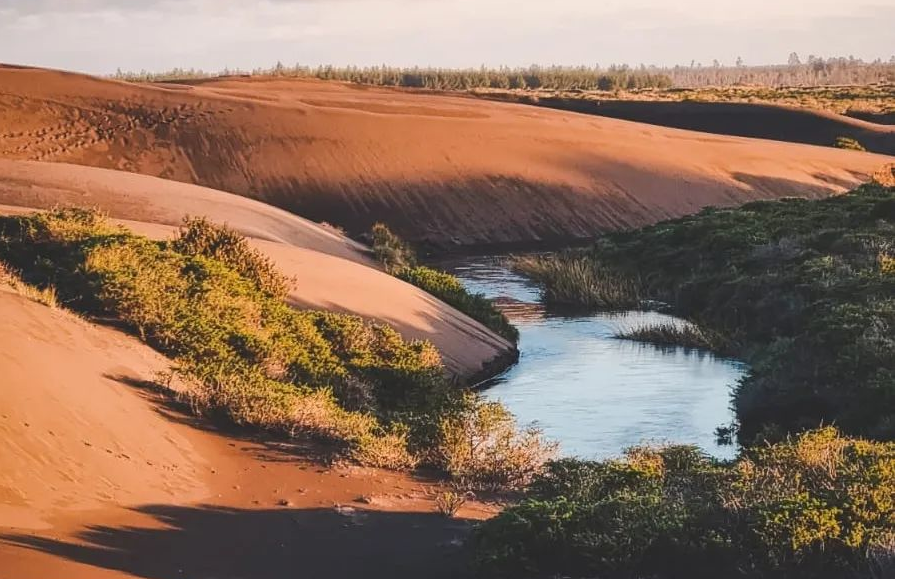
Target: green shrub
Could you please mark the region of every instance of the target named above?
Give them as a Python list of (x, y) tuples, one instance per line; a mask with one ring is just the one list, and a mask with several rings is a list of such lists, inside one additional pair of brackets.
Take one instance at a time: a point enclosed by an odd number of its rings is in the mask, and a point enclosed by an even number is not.
[(440, 441), (437, 451), (439, 457), (438, 461), (447, 472), (468, 487), (497, 490), (523, 488), (543, 465), (556, 452), (556, 446), (545, 442), (538, 431), (533, 429), (519, 430), (511, 413), (499, 403), (481, 400), (474, 395), (469, 396), (464, 410), (442, 419), (440, 423)]
[(388, 273), (394, 273), (403, 269), (417, 266), (417, 259), (411, 247), (395, 234), (384, 223), (377, 223), (371, 227), (372, 243), (372, 248), (375, 258), (383, 264)]
[(289, 290), (290, 282), (276, 268), (274, 263), (260, 252), (250, 247), (246, 238), (225, 226), (214, 225), (204, 218), (185, 218), (178, 236), (172, 244), (174, 250), (182, 254), (192, 256), (203, 256), (220, 261), (255, 283), (259, 289), (269, 295), (280, 298), (285, 297)]
[(857, 140), (849, 137), (841, 136), (836, 138), (834, 145), (835, 147), (843, 149), (859, 151), (867, 151)]
[(518, 330), (512, 325), (503, 313), (496, 308), (492, 301), (480, 294), (469, 293), (455, 277), (448, 273), (422, 266), (404, 268), (397, 271), (396, 276), (405, 281), (420, 288), (483, 324), (490, 329), (513, 343), (517, 343), (519, 336)]
[(752, 450), (733, 463), (720, 463), (689, 447), (637, 448), (622, 459), (601, 462), (561, 461), (548, 464), (545, 472), (532, 482), (530, 498), (482, 525), (470, 542), (481, 575), (500, 577), (540, 577), (573, 576), (685, 578), (702, 577), (785, 577), (799, 578), (871, 576), (873, 562), (887, 570), (893, 562), (884, 547), (893, 543), (894, 509), (893, 480), (895, 464), (893, 444), (868, 442), (839, 436), (835, 430), (827, 427), (775, 445)]
[(511, 342), (518, 343), (518, 331), (490, 300), (479, 294), (472, 294), (451, 274), (423, 266), (419, 266), (413, 250), (384, 224), (378, 223), (371, 228), (374, 255), (384, 266), (387, 272), (427, 292), (479, 322)]

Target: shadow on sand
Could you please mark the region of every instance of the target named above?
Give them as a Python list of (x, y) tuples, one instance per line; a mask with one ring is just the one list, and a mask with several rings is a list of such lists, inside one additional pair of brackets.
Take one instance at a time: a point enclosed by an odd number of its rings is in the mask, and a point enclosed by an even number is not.
[(86, 526), (71, 541), (21, 534), (0, 535), (0, 542), (12, 546), (36, 550), (69, 560), (105, 569), (122, 571), (145, 579), (214, 579), (353, 578), (416, 579), (466, 576), (460, 544), (472, 525), (469, 521), (449, 519), (436, 514), (374, 512), (350, 509), (290, 509), (246, 510), (206, 506), (192, 507), (148, 505), (133, 510), (148, 517), (144, 526)]

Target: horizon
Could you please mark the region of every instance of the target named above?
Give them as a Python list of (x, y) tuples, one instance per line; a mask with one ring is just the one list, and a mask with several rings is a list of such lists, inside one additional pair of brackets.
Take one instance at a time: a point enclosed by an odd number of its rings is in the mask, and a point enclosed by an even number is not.
[(36, 0), (25, 5), (15, 0), (0, 0), (0, 57), (8, 63), (107, 75), (119, 70), (159, 72), (178, 68), (208, 71), (251, 70), (281, 62), (288, 66), (374, 66), (464, 69), (541, 66), (607, 67), (621, 63), (663, 68), (693, 64), (734, 66), (738, 58), (747, 66), (786, 65), (789, 54), (796, 52), (804, 63), (810, 55), (888, 61), (894, 54), (894, 4), (888, 0), (869, 0), (857, 7), (833, 0), (823, 2), (763, 0), (751, 4), (690, 0), (677, 6), (654, 6), (653, 0), (613, 0), (598, 6), (586, 0), (561, 0), (550, 7), (535, 3), (517, 4), (507, 0), (456, 0), (451, 2), (395, 0), (266, 0), (250, 3), (204, 0), (74, 0)]

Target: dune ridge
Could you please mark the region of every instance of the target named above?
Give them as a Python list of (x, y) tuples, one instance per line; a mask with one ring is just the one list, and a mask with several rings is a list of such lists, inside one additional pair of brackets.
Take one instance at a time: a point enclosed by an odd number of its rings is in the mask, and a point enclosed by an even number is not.
[(53, 161), (117, 169), (202, 185), (261, 200), (316, 221), (327, 221), (359, 234), (376, 221), (384, 221), (406, 238), (442, 247), (578, 239), (595, 235), (598, 231), (638, 226), (692, 212), (708, 205), (732, 205), (750, 200), (790, 195), (821, 196), (843, 191), (860, 183), (892, 157), (813, 146), (709, 134), (553, 110), (444, 95), (435, 95), (301, 79), (224, 78), (189, 84), (138, 85), (49, 70), (0, 67), (0, 158)]

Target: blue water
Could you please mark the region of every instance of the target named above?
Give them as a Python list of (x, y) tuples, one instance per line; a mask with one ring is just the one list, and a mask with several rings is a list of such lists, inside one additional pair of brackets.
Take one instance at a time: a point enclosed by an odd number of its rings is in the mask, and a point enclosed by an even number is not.
[(737, 449), (716, 444), (715, 427), (731, 425), (733, 417), (730, 407), (730, 391), (745, 370), (739, 361), (719, 358), (706, 352), (676, 348), (664, 348), (613, 338), (620, 330), (674, 318), (655, 312), (563, 316), (550, 314), (539, 304), (539, 290), (525, 278), (510, 271), (500, 258), (481, 257), (440, 264), (457, 276), (468, 289), (482, 293), (495, 301), (520, 331), (520, 362), (491, 382), (484, 395), (504, 403), (523, 424), (536, 424), (550, 438), (560, 442), (562, 454), (601, 459), (618, 455), (628, 447), (646, 442), (694, 444), (716, 457), (731, 458)]

